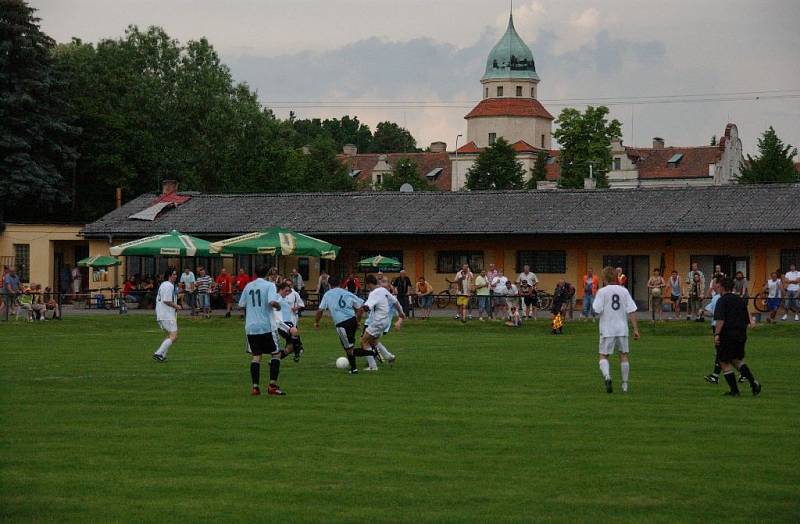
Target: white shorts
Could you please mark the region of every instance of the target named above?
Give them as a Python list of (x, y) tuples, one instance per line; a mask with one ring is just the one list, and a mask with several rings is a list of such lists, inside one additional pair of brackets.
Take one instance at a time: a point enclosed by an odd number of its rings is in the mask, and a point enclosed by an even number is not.
[(387, 325), (380, 324), (368, 325), (365, 330), (367, 334), (371, 336), (376, 339), (380, 338), (388, 327)]
[(159, 320), (158, 323), (161, 329), (169, 333), (176, 332), (178, 331), (177, 322), (176, 320)]
[(609, 355), (613, 354), (615, 347), (618, 347), (620, 353), (629, 353), (629, 336), (614, 336), (612, 337), (601, 337), (599, 343), (599, 354)]

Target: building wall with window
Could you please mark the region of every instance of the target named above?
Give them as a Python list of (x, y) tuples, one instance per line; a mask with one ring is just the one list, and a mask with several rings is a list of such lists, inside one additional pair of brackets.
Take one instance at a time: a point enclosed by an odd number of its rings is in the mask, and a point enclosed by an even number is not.
[(40, 284), (44, 287), (58, 288), (60, 271), (65, 267), (72, 268), (78, 260), (88, 255), (89, 242), (82, 239), (79, 235), (83, 225), (33, 224), (5, 224), (5, 229), (0, 235), (0, 264), (5, 265), (17, 265), (22, 282)]

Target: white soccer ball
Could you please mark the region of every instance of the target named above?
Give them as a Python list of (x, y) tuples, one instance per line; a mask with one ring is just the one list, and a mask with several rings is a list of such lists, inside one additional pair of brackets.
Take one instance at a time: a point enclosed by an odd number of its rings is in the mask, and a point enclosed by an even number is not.
[(336, 361), (336, 367), (340, 369), (348, 369), (349, 367), (349, 362), (347, 358), (343, 357), (339, 357)]

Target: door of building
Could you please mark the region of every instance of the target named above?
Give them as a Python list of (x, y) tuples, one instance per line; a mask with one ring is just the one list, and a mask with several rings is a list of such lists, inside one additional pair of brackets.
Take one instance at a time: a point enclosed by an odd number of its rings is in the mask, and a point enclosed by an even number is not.
[(649, 309), (649, 299), (647, 287), (647, 283), (649, 278), (649, 256), (645, 255), (603, 255), (603, 266), (618, 267), (622, 268), (623, 273), (628, 277), (627, 287), (638, 308), (645, 311)]

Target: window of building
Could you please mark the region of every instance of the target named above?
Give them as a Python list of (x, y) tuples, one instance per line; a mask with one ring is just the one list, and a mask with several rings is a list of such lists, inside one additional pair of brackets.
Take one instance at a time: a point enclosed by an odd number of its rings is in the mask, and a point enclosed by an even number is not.
[(378, 173), (379, 174), (375, 174), (375, 184), (377, 185), (381, 185), (383, 181), (383, 178), (382, 174)]
[(486, 87), (485, 90), (484, 98), (488, 98), (489, 94), (488, 96), (488, 87)]
[(531, 87), (530, 90), (530, 94), (531, 98), (535, 98), (535, 92), (533, 87)]
[(794, 264), (796, 268), (800, 268), (800, 249), (789, 249), (787, 250), (780, 250), (780, 267), (783, 273), (784, 272), (788, 271), (790, 264)]
[(461, 269), (464, 263), (468, 264), (473, 273), (482, 271), (484, 266), (484, 256), (482, 251), (441, 251), (437, 253), (437, 273), (454, 273)]
[(497, 86), (497, 95), (498, 97), (502, 97), (503, 95), (503, 86)]
[(309, 280), (309, 257), (299, 257), (297, 260), (297, 269), (299, 273), (305, 282)]
[(15, 264), (20, 281), (30, 283), (30, 278), (29, 268), (30, 262), (30, 244), (14, 244), (15, 260)]
[(613, 169), (617, 171), (621, 170), (621, 158), (617, 157), (616, 156), (613, 160)]
[(522, 95), (522, 86), (516, 86), (516, 95), (517, 97), (521, 97)]
[(397, 260), (403, 265), (404, 261), (403, 254), (403, 250), (363, 250), (358, 252), (358, 259), (359, 261), (367, 258), (371, 258), (380, 255), (386, 257), (392, 258)]
[(540, 146), (541, 148), (545, 148), (545, 134), (541, 134)]
[(566, 251), (560, 250), (547, 251), (533, 250), (517, 251), (517, 272), (521, 272), (524, 265), (529, 265), (531, 269), (534, 273), (556, 273), (558, 274), (566, 272)]
[(491, 146), (492, 143), (493, 145), (496, 140), (496, 133), (493, 132), (488, 134), (488, 142)]

